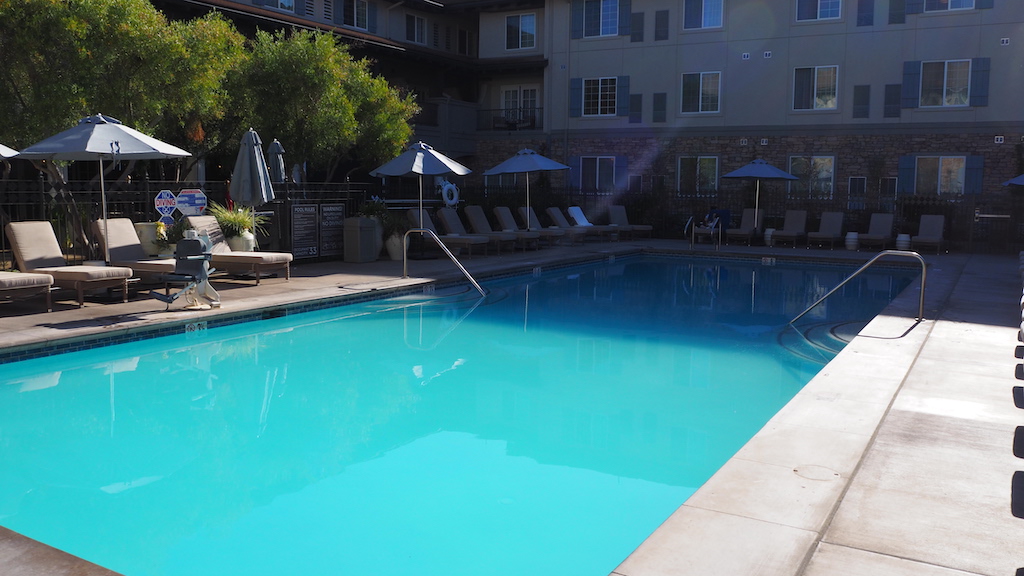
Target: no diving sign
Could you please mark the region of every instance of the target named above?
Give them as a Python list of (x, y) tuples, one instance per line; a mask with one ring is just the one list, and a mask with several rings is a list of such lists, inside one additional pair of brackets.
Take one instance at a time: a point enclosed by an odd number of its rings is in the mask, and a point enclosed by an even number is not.
[(176, 208), (183, 215), (188, 216), (201, 215), (207, 207), (207, 198), (204, 192), (199, 189), (184, 189), (177, 195), (176, 202)]

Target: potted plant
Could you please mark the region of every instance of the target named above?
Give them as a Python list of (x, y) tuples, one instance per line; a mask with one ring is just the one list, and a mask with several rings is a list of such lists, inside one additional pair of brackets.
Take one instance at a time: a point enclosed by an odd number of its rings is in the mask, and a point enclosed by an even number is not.
[(175, 253), (176, 243), (184, 237), (184, 232), (188, 228), (187, 223), (184, 219), (182, 219), (169, 226), (162, 222), (157, 222), (154, 242), (158, 249), (158, 255), (170, 257)]
[(253, 251), (256, 247), (255, 234), (265, 234), (266, 232), (263, 226), (267, 221), (266, 217), (256, 213), (253, 207), (240, 207), (232, 210), (215, 202), (211, 202), (207, 213), (216, 219), (229, 245), (233, 251)]
[(384, 245), (384, 242), (388, 236), (384, 229), (384, 223), (389, 215), (387, 206), (384, 200), (380, 197), (375, 195), (361, 205), (356, 215), (374, 220), (377, 231), (378, 243), (375, 247), (374, 253), (379, 254)]
[(408, 248), (408, 238), (404, 235), (410, 228), (409, 222), (403, 215), (389, 212), (384, 215), (382, 222), (384, 238), (384, 245), (388, 252), (389, 257), (393, 260), (403, 260), (403, 242)]

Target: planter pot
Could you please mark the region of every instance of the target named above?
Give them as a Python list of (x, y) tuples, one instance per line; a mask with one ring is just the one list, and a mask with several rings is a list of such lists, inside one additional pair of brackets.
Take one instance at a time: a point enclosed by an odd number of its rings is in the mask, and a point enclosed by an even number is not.
[(161, 258), (174, 258), (176, 250), (176, 244), (171, 244), (164, 248), (157, 248), (157, 256)]
[(403, 260), (403, 239), (405, 244), (405, 249), (408, 249), (408, 238), (403, 235), (394, 234), (387, 239), (384, 244), (389, 256), (393, 260)]
[(255, 236), (250, 232), (243, 232), (241, 235), (229, 238), (227, 238), (227, 242), (232, 251), (251, 252), (255, 250)]
[(144, 222), (140, 223), (135, 223), (134, 227), (140, 240), (145, 253), (149, 256), (157, 256), (160, 252), (160, 248), (156, 243), (157, 223), (153, 222)]

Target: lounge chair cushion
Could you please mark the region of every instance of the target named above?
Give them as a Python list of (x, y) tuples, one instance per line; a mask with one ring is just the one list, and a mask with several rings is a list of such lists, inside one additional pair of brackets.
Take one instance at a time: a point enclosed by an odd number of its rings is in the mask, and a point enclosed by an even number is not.
[(158, 259), (150, 258), (146, 253), (131, 220), (126, 218), (108, 219), (105, 227), (102, 219), (97, 220), (92, 223), (92, 231), (102, 247), (109, 247), (110, 263), (116, 266), (127, 266), (132, 268), (135, 272), (161, 274), (173, 273), (175, 268), (175, 262), (174, 258)]
[(36, 273), (6, 272), (0, 273), (0, 290), (6, 291), (11, 290), (17, 290), (37, 288), (47, 288), (53, 284), (54, 279), (50, 274)]

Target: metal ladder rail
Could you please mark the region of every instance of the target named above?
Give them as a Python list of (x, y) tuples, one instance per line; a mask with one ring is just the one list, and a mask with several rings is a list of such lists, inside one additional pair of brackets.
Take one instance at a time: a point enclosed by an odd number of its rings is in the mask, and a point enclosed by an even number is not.
[(415, 232), (422, 234), (429, 234), (439, 246), (459, 269), (482, 296), (487, 296), (486, 292), (472, 276), (468, 271), (448, 248), (443, 243), (433, 230), (422, 228), (412, 228), (406, 232), (403, 238), (403, 278), (408, 278), (408, 235)]
[(919, 321), (924, 321), (924, 306), (927, 272), (927, 266), (922, 256), (918, 253), (914, 251), (890, 250), (883, 250), (872, 258), (852, 274), (812, 304), (788, 323), (791, 325), (801, 318), (826, 299), (864, 271), (881, 258), (888, 255), (905, 257), (917, 259), (921, 265), (922, 274), (921, 279), (921, 286), (919, 304), (919, 312), (916, 319)]

